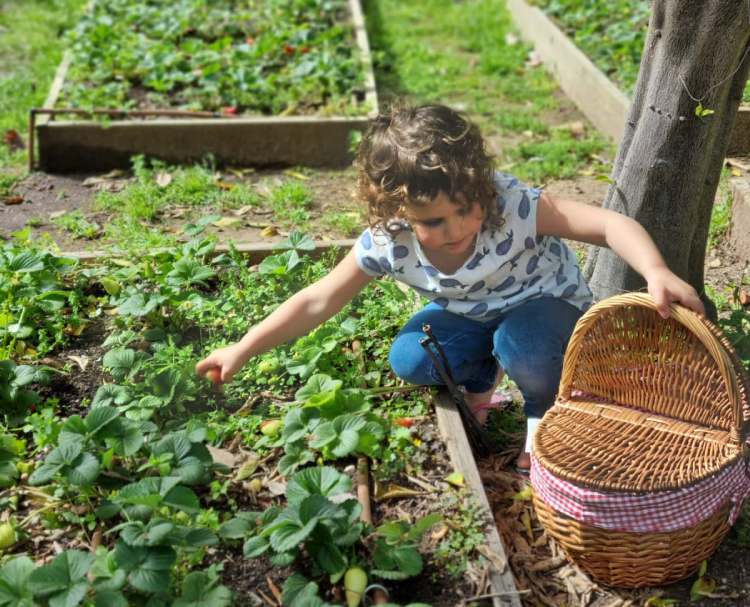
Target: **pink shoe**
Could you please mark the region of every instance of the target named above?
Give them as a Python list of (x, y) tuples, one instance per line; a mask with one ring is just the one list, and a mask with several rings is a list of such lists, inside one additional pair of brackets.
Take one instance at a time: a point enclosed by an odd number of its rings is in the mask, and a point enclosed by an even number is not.
[[(501, 410), (508, 407), (513, 401), (512, 396), (507, 393), (501, 393), (495, 392), (491, 397), (489, 402), (480, 403), (470, 406), (470, 409), (474, 415), (481, 423), (485, 423), (490, 410)], [(486, 415), (482, 416), (481, 414), (486, 412)]]

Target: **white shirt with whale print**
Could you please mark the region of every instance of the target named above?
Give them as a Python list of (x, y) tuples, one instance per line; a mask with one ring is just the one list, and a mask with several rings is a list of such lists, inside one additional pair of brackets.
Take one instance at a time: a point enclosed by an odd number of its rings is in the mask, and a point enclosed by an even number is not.
[(452, 313), (487, 322), (531, 299), (542, 297), (560, 298), (585, 311), (592, 304), (592, 294), (581, 274), (575, 254), (557, 237), (538, 235), (536, 229), (536, 213), (541, 190), (530, 188), (511, 175), (496, 172), (497, 202), (505, 222), (498, 231), (483, 226), (476, 240), (474, 252), (456, 273), (446, 275), (431, 265), (408, 223), (404, 223), (404, 230), (393, 236), (380, 229), (366, 229), (355, 242), (355, 253), (358, 266), (367, 274), (373, 276), (389, 275), (413, 288), (419, 293)]

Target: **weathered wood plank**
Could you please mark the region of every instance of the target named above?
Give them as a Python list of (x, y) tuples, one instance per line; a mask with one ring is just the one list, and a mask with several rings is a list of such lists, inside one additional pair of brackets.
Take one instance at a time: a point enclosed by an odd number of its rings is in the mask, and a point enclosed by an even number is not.
[(497, 556), (496, 563), (504, 565), (501, 569), (489, 562), (491, 591), (499, 596), (493, 596), (493, 607), (521, 607), (521, 603), (512, 573), (507, 563), (507, 556), (493, 517), (492, 511), (458, 411), (447, 389), (439, 389), (434, 401), (438, 425), (454, 468), (463, 474), (464, 479), (488, 514), (492, 522), (486, 530), (488, 549)]
[[(278, 242), (254, 242), (252, 243), (240, 243), (233, 245), (234, 249), (244, 255), (250, 265), (261, 262), (264, 258), (272, 254), (283, 252)], [(132, 252), (126, 251), (117, 251), (95, 250), (93, 251), (71, 251), (58, 253), (59, 256), (75, 258), (84, 263), (94, 263), (101, 260), (112, 258), (132, 257)], [(331, 250), (336, 250), (339, 260), (354, 246), (355, 239), (340, 239), (342, 240), (317, 241), (314, 249), (305, 253), (316, 259)], [(218, 244), (215, 250), (217, 254), (229, 252), (233, 247), (227, 244)], [(158, 255), (169, 251), (172, 249), (160, 248), (143, 253), (145, 255)]]

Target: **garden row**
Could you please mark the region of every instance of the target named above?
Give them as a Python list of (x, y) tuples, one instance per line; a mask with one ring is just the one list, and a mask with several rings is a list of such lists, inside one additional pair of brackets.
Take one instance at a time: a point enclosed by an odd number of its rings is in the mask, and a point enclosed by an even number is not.
[[(43, 108), (33, 111), (29, 135), (39, 137), (39, 165), (47, 171), (105, 169), (128, 164), (131, 154), (144, 153), (172, 161), (198, 160), (210, 153), (223, 163), (264, 165), (275, 164), (342, 165), (349, 159), (349, 140), (377, 107), (368, 45), (358, 0), (302, 0), (241, 5), (228, 1), (180, 0), (175, 4), (120, 1), (91, 3), (78, 25), (68, 35), (69, 49)], [(58, 122), (55, 116), (102, 117), (107, 122)]]
[[(0, 551), (0, 605), (92, 605), (112, 607), (129, 604), (221, 607), (228, 604), (359, 605), (365, 590), (382, 602), (447, 605), (486, 591), (489, 562), (486, 510), (456, 471), (432, 422), (423, 391), (395, 385), (385, 358), (390, 338), (413, 309), (415, 300), (387, 281), (372, 287), (342, 313), (306, 337), (253, 360), (222, 393), (194, 375), (195, 362), (212, 349), (237, 338), (293, 292), (326, 273), (335, 255), (313, 262), (306, 254), (313, 242), (294, 232), (277, 254), (250, 268), (235, 250), (218, 255), (212, 240), (194, 240), (177, 249), (141, 259), (83, 266), (34, 248), (29, 242), (7, 243), (0, 252), (0, 406)], [(363, 498), (372, 483), (373, 501)]]

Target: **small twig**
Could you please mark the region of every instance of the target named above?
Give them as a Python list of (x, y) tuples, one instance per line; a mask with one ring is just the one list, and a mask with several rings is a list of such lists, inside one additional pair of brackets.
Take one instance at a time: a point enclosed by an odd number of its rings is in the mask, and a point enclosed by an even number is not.
[(101, 527), (97, 527), (92, 537), (90, 544), (90, 551), (94, 554), (101, 543), (103, 533)]
[(371, 525), (373, 521), (371, 507), (369, 483), (369, 467), (367, 458), (364, 456), (359, 456), (357, 462), (356, 476), (357, 482), (357, 497), (362, 507), (362, 512), (360, 517), (362, 521)]
[(266, 578), (267, 583), (274, 597), (277, 601), (279, 606), (283, 605), (282, 604), (282, 594), (278, 587), (273, 581), (269, 575), (267, 575)]
[(279, 603), (275, 602), (268, 597), (263, 591), (258, 588), (257, 592), (270, 607), (279, 607)]
[(469, 604), (474, 601), (486, 599), (497, 598), (505, 596), (517, 596), (530, 594), (532, 590), (522, 590), (518, 591), (509, 591), (489, 593), (475, 596), (468, 598), (462, 600), (461, 605), (464, 606)]

